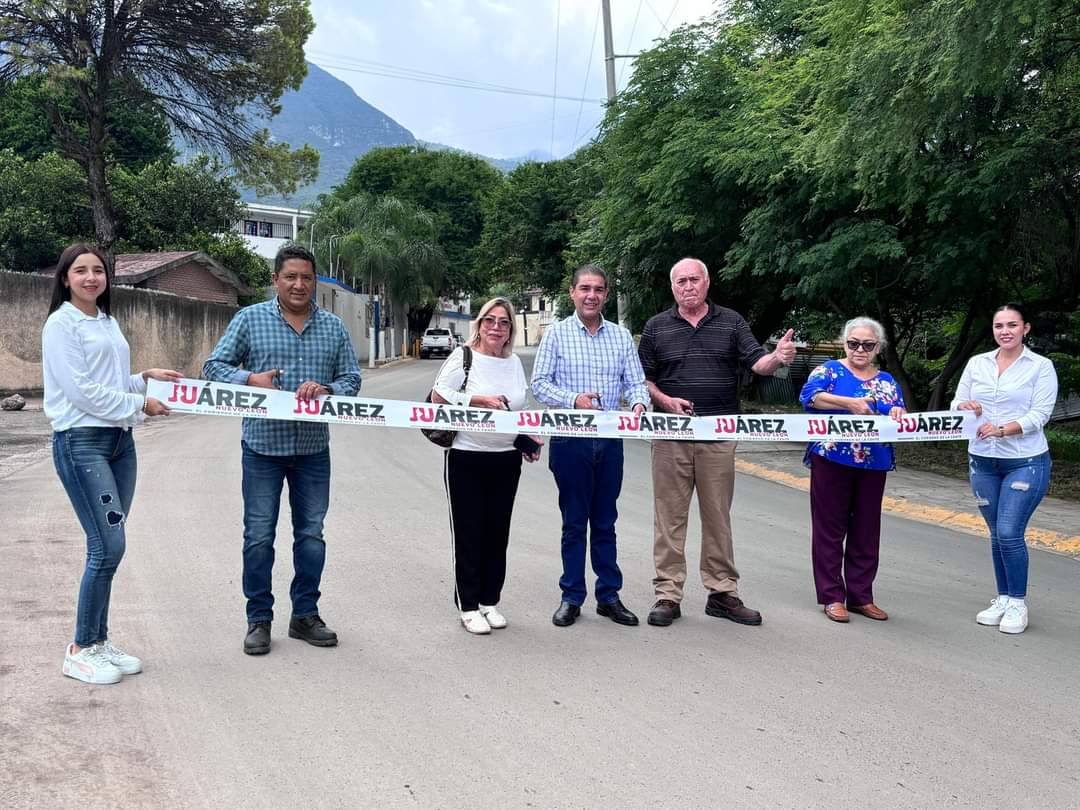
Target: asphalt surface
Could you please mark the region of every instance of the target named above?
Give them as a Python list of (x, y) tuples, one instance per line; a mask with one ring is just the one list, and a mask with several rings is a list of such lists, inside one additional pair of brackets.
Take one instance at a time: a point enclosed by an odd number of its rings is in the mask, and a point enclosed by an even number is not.
[[(544, 461), (526, 468), (516, 504), (503, 608), (511, 626), (484, 638), (466, 635), (454, 611), (441, 453), (413, 431), (335, 426), (332, 441), (334, 473), (321, 613), (342, 638), (339, 648), (321, 650), (287, 638), (288, 509), (282, 509), (276, 587), (279, 611), (271, 654), (255, 659), (240, 652), (244, 626), (240, 573), (239, 419), (179, 416), (139, 429), (140, 478), (128, 529), (128, 552), (114, 583), (111, 635), (145, 660), (145, 671), (114, 686), (91, 687), (61, 676), (62, 651), (70, 635), (85, 542), (46, 454), (28, 461), (0, 481), (0, 708), (0, 808), (124, 807), (559, 808), (627, 807), (1077, 807), (1079, 791), (1080, 566), (1066, 555), (1032, 551), (1029, 632), (1011, 637), (973, 622), (994, 592), (986, 542), (971, 534), (886, 515), (876, 601), (892, 615), (888, 622), (829, 623), (815, 604), (810, 568), (806, 493), (744, 474), (738, 478), (734, 523), (743, 597), (765, 615), (763, 627), (744, 627), (703, 615), (705, 596), (692, 561), (682, 618), (669, 628), (623, 628), (595, 615), (591, 599), (575, 627), (555, 629), (549, 619), (558, 602), (559, 524), (555, 488)], [(647, 444), (629, 441), (619, 527), (624, 602), (644, 618), (650, 604), (652, 516)], [(394, 398), (420, 398), (439, 366), (433, 359), (366, 373), (365, 394)], [(692, 515), (688, 553), (696, 559), (698, 526)]]

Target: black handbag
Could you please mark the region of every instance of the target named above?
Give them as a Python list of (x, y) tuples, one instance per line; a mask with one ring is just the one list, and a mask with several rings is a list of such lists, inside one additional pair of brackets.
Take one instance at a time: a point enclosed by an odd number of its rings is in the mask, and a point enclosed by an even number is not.
[[(421, 432), (429, 441), (443, 448), (450, 448), (458, 431), (445, 429), (431, 428), (421, 428)], [(463, 352), (462, 367), (465, 374), (464, 379), (459, 389), (460, 392), (464, 392), (467, 386), (472, 359), (472, 351), (470, 346), (463, 346)], [(432, 402), (432, 394), (430, 390), (424, 402)]]

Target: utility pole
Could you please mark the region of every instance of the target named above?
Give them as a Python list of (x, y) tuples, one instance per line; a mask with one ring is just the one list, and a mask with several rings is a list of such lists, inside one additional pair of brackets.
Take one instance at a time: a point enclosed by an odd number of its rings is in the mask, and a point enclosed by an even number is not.
[[(605, 55), (605, 67), (607, 91), (607, 99), (609, 106), (616, 96), (615, 58), (632, 58), (625, 56), (617, 57), (614, 52), (611, 16), (610, 0), (601, 0), (602, 9)], [(621, 286), (621, 279), (622, 275), (621, 266), (615, 271), (620, 288), (617, 298), (617, 317), (620, 325), (627, 327), (627, 300)]]

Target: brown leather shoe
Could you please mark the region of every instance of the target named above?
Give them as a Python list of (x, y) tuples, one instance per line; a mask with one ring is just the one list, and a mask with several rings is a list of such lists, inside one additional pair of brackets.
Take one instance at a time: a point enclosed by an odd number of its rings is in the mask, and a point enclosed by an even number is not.
[(845, 623), (849, 622), (849, 614), (843, 603), (839, 602), (835, 602), (824, 605), (824, 612), (827, 617), (834, 622)]
[(705, 611), (707, 615), (715, 617), (726, 618), (734, 622), (746, 625), (756, 626), (762, 624), (762, 618), (759, 612), (746, 606), (737, 595), (730, 593), (711, 593), (708, 598)]
[(884, 621), (888, 619), (888, 614), (872, 602), (868, 604), (859, 606), (848, 606), (849, 611), (863, 615), (871, 619), (879, 621)]

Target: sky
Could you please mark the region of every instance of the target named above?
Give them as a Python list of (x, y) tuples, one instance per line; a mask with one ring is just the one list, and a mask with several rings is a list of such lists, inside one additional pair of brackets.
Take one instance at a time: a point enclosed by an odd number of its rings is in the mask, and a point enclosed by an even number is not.
[[(316, 27), (305, 47), (308, 60), (350, 85), (358, 95), (421, 138), (492, 157), (520, 157), (536, 151), (562, 158), (588, 142), (602, 116), (606, 90), (600, 0), (311, 0)], [(683, 23), (696, 21), (714, 12), (717, 0), (611, 0), (615, 54), (635, 54)], [(631, 59), (615, 60), (619, 88), (624, 88), (632, 73)], [(525, 91), (534, 95), (473, 90), (478, 83)]]

